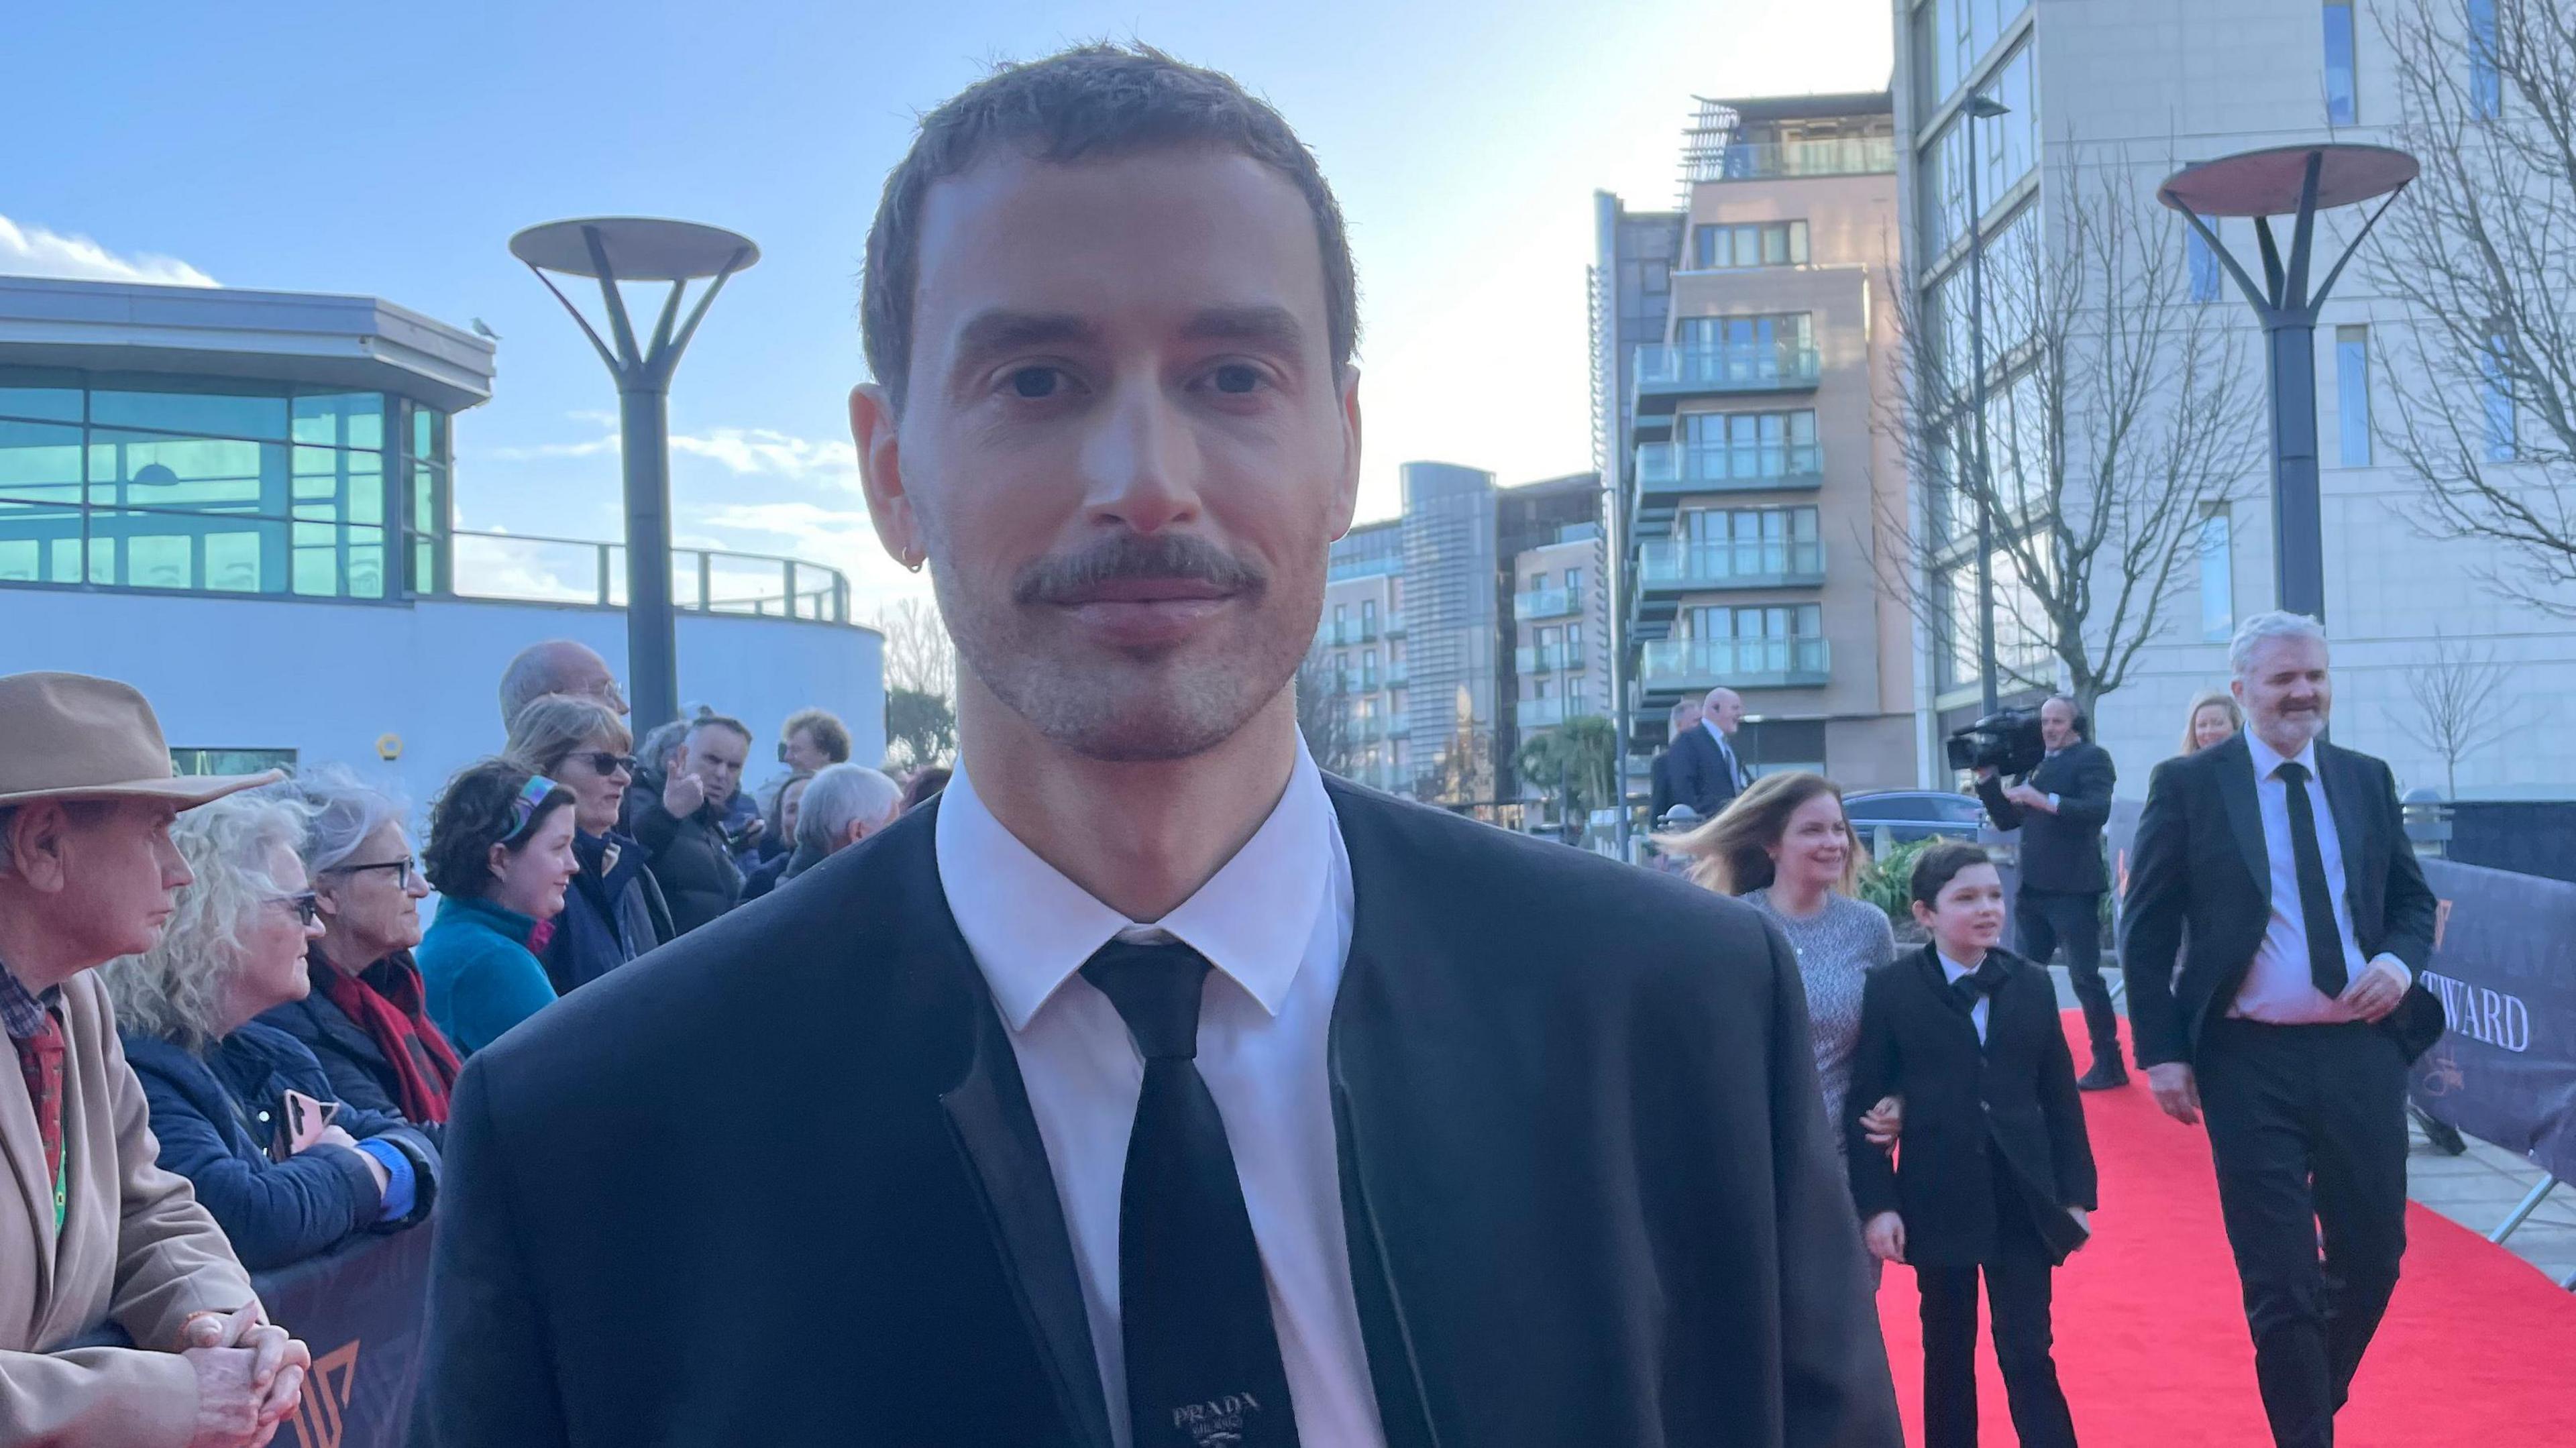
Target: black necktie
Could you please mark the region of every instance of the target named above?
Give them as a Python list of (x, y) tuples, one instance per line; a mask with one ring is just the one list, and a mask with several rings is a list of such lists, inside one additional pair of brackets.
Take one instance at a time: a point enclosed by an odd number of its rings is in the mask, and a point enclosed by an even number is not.
[(1146, 945), (1112, 940), (1084, 965), (1081, 974), (1116, 1006), (1146, 1064), (1124, 1170), (1120, 1209), (1120, 1304), (1133, 1448), (1295, 1448), (1297, 1434), (1262, 1268), (1221, 1114), (1194, 1062), (1201, 997), (1209, 963), (1180, 942)]
[(2349, 980), (2340, 931), (2325, 870), (2312, 802), (2305, 786), (2310, 772), (2296, 761), (2283, 762), (2274, 773), (2285, 785), (2302, 918), (2312, 978), (2317, 989), (2330, 999), (2341, 996)]

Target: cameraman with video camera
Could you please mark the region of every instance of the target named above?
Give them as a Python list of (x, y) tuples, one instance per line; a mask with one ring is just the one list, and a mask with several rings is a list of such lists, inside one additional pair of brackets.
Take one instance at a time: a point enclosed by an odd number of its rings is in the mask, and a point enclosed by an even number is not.
[[(1982, 763), (1977, 771), (1977, 791), (1997, 829), (2021, 831), (2018, 890), (2014, 916), (2017, 953), (2044, 967), (2063, 943), (2074, 990), (2083, 1008), (2092, 1047), (2092, 1066), (2076, 1083), (2083, 1090), (2104, 1090), (2127, 1084), (2117, 1037), (2117, 1018), (2100, 967), (2100, 911), (2109, 882), (2103, 855), (2103, 832), (2109, 816), (2116, 774), (2109, 752), (2084, 738), (2087, 722), (2070, 697), (2051, 696), (2037, 713), (2041, 756), (2020, 781), (2004, 786), (1996, 763)], [(2007, 760), (2005, 771), (2023, 761)]]

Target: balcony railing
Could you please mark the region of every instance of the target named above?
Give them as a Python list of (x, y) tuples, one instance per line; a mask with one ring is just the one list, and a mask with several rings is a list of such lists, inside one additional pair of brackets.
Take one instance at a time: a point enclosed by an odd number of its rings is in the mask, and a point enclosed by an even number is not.
[(1825, 579), (1824, 546), (1820, 541), (1775, 540), (1740, 543), (1692, 543), (1681, 540), (1649, 540), (1640, 547), (1639, 580), (1644, 587), (1676, 590), (1821, 586)]
[(1810, 489), (1822, 486), (1821, 447), (1814, 443), (1740, 447), (1694, 446), (1673, 442), (1651, 442), (1638, 445), (1637, 456), (1639, 487), (1644, 493), (1682, 494), (1707, 491)]
[(1536, 619), (1570, 616), (1579, 611), (1583, 602), (1582, 594), (1562, 587), (1524, 591), (1514, 596), (1514, 616), (1523, 619)]
[(1384, 632), (1389, 636), (1401, 635), (1406, 631), (1405, 614), (1400, 610), (1394, 610), (1387, 615), (1384, 626)]
[(1820, 355), (1814, 347), (1788, 344), (1742, 347), (1691, 347), (1649, 343), (1638, 348), (1633, 379), (1640, 402), (1658, 396), (1813, 388), (1820, 377)]
[(1389, 665), (1385, 673), (1385, 681), (1388, 687), (1403, 687), (1408, 679), (1408, 665), (1403, 662), (1394, 662)]
[(1320, 621), (1316, 639), (1319, 646), (1343, 646), (1376, 642), (1380, 636), (1380, 630), (1374, 622), (1365, 622), (1346, 619), (1338, 622), (1329, 619)]
[(1825, 639), (1790, 637), (1769, 639), (1667, 640), (1647, 643), (1642, 650), (1640, 676), (1647, 689), (1688, 690), (1725, 686), (1739, 689), (1813, 686), (1825, 684), (1829, 676), (1829, 651)]
[(1782, 142), (1742, 142), (1693, 155), (1687, 165), (1688, 179), (1693, 183), (1889, 173), (1895, 169), (1895, 149), (1893, 137), (1850, 137), (1795, 140)]
[(1586, 649), (1562, 644), (1518, 647), (1515, 651), (1515, 671), (1523, 675), (1563, 670), (1579, 670), (1588, 666)]

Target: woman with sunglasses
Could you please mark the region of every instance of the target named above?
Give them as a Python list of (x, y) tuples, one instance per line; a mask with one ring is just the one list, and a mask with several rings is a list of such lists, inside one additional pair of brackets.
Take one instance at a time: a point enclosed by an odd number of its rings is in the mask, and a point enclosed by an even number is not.
[(668, 905), (647, 868), (647, 851), (619, 829), (621, 809), (637, 769), (630, 730), (614, 711), (592, 698), (551, 694), (531, 702), (514, 718), (504, 756), (522, 768), (548, 777), (572, 793), (575, 824), (574, 849), (581, 867), (541, 959), (555, 992), (565, 995), (675, 936)]
[(507, 760), (489, 759), (460, 770), (433, 805), (424, 864), (430, 883), (443, 900), (417, 952), (430, 1014), (460, 1053), (478, 1050), (558, 997), (539, 959), (580, 864), (574, 851), (575, 795), (560, 785)]
[(182, 814), (171, 835), (194, 880), (178, 892), (170, 924), (155, 949), (102, 967), (127, 1059), (145, 1093), (160, 1166), (187, 1178), (248, 1269), (265, 1272), (314, 1256), (359, 1233), (400, 1231), (429, 1217), (441, 1163), (436, 1146), (399, 1116), (340, 1100), (320, 1062), (302, 1042), (254, 1018), (308, 993), (307, 946), (323, 932), (319, 904), (297, 853), (306, 829), (306, 809), (289, 795), (255, 790)]
[(340, 1099), (354, 1106), (399, 1115), (441, 1144), (450, 1095), (460, 1058), (427, 1013), (423, 983), (412, 953), (423, 937), (419, 901), (430, 893), (403, 824), (404, 809), (395, 799), (359, 783), (347, 770), (329, 766), (300, 776), (295, 787), (310, 816), (300, 851), (317, 903), (321, 932), (305, 953), (311, 992), (264, 1014), (260, 1021), (293, 1035), (316, 1054)]

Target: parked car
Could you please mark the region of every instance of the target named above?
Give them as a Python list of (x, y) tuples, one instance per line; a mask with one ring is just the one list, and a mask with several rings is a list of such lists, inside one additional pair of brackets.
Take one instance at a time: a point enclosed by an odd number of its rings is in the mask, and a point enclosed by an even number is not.
[(1972, 795), (1928, 790), (1887, 790), (1852, 794), (1845, 798), (1845, 809), (1854, 833), (1866, 846), (1898, 845), (1933, 837), (1952, 837), (1974, 841), (1988, 824), (1982, 804)]

